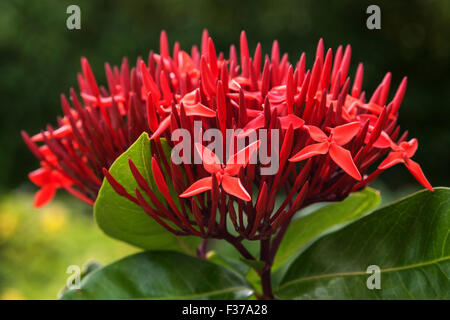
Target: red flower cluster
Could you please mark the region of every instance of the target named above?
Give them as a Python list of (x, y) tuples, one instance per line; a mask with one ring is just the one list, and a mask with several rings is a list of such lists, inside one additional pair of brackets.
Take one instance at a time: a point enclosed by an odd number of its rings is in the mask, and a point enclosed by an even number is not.
[(58, 119), (58, 129), (48, 126), (45, 130), (31, 137), (23, 131), (22, 136), (25, 142), (36, 158), (40, 160), (41, 167), (29, 174), (30, 180), (41, 188), (35, 195), (35, 207), (41, 207), (50, 201), (58, 188), (63, 188), (80, 199), (90, 204), (94, 203), (103, 180), (102, 168), (108, 168), (136, 139), (143, 132), (151, 132), (148, 125), (145, 100), (142, 91), (142, 82), (135, 68), (130, 71), (127, 59), (123, 59), (120, 69), (114, 65), (113, 69), (107, 62), (105, 66), (108, 88), (98, 86), (88, 61), (83, 57), (81, 61), (82, 71), (78, 76), (81, 101), (73, 88), (70, 92), (71, 105), (65, 95), (61, 94), (61, 101), (64, 117)]
[[(232, 233), (226, 228), (229, 219), (241, 239), (264, 239), (289, 222), (294, 213), (306, 205), (321, 201), (336, 201), (346, 198), (349, 193), (363, 188), (386, 169), (398, 163), (403, 163), (419, 182), (428, 189), (433, 190), (418, 164), (411, 159), (417, 148), (417, 139), (407, 140), (407, 132), (401, 134), (397, 121), (399, 109), (406, 89), (406, 78), (402, 80), (392, 100), (388, 102), (391, 74), (387, 74), (370, 98), (362, 91), (363, 67), (359, 65), (352, 86), (349, 76), (351, 46), (338, 48), (333, 58), (331, 49), (325, 51), (323, 41), (319, 41), (313, 66), (307, 71), (304, 52), (294, 66), (289, 63), (287, 53), (281, 57), (277, 41), (273, 43), (271, 55), (263, 58), (260, 44), (250, 57), (245, 32), (241, 33), (239, 61), (236, 46), (231, 46), (228, 60), (221, 52), (218, 56), (213, 42), (205, 30), (200, 50), (194, 45), (189, 55), (176, 42), (171, 54), (165, 32), (161, 33), (160, 54), (150, 52), (147, 64), (140, 58), (130, 73), (125, 60), (120, 71), (106, 65), (109, 90), (98, 86), (86, 60), (82, 60), (83, 75), (78, 75), (83, 105), (71, 90), (72, 109), (64, 96), (62, 100), (65, 117), (59, 120), (59, 128), (46, 130), (31, 138), (24, 134), (25, 141), (40, 160), (42, 167), (29, 175), (33, 182), (42, 187), (37, 200), (37, 206), (48, 200), (56, 188), (62, 187), (89, 202), (94, 201), (104, 174), (116, 192), (142, 207), (145, 212), (174, 234), (233, 239)], [(227, 129), (242, 129), (238, 139), (255, 133), (258, 140), (241, 150), (232, 150), (225, 165), (210, 149), (191, 138), (192, 156), (197, 153), (201, 156), (202, 164), (186, 161), (179, 165), (167, 160), (160, 142), (163, 137), (172, 148), (171, 133), (178, 129), (185, 129), (194, 137), (194, 121), (200, 121), (203, 130), (218, 129), (225, 138)], [(156, 191), (130, 160), (130, 169), (139, 187), (132, 195), (105, 169), (144, 131), (151, 134), (152, 170)], [(268, 135), (268, 149), (279, 154), (278, 171), (272, 175), (262, 175), (260, 170), (270, 164), (249, 162), (250, 157), (258, 152), (261, 138), (259, 129), (279, 131), (279, 144)], [(274, 203), (281, 193), (284, 197), (279, 206)], [(36, 144), (39, 140), (45, 143), (39, 148)], [(236, 163), (238, 155), (245, 161)]]
[[(289, 220), (299, 208), (314, 202), (342, 200), (351, 192), (363, 188), (388, 167), (403, 161), (416, 178), (428, 189), (433, 190), (418, 165), (409, 158), (416, 152), (417, 141), (406, 142), (406, 133), (400, 136), (400, 129), (397, 123), (398, 111), (406, 89), (406, 77), (401, 83), (391, 102), (387, 103), (391, 79), (389, 72), (367, 102), (362, 90), (363, 68), (359, 64), (353, 87), (347, 75), (350, 64), (351, 49), (339, 47), (333, 60), (331, 49), (325, 52), (322, 39), (319, 43), (312, 69), (306, 70), (305, 53), (293, 68), (286, 55), (280, 57), (277, 41), (273, 44), (271, 56), (266, 56), (263, 63), (260, 44), (256, 49), (254, 55), (250, 57), (245, 32), (241, 34), (239, 63), (235, 47), (231, 46), (229, 60), (222, 53), (217, 55), (213, 42), (205, 31), (200, 54), (194, 47), (191, 58), (176, 45), (173, 56), (169, 56), (165, 33), (161, 38), (161, 54), (156, 62), (168, 75), (147, 67), (141, 61), (140, 69), (143, 82), (143, 91), (147, 96), (147, 109), (154, 153), (152, 165), (155, 182), (167, 203), (161, 203), (156, 194), (131, 162), (130, 167), (139, 185), (135, 195), (127, 193), (113, 177), (105, 171), (106, 177), (116, 191), (142, 207), (147, 213), (174, 234), (224, 238), (230, 237), (226, 224), (228, 217), (241, 238), (261, 239), (270, 235)], [(232, 155), (226, 164), (222, 164), (212, 151), (192, 139), (193, 152), (198, 152), (202, 157), (203, 164), (185, 163), (180, 167), (166, 161), (162, 149), (156, 147), (160, 137), (165, 137), (170, 144), (171, 132), (180, 128), (187, 129), (194, 136), (193, 120), (201, 121), (204, 130), (214, 128), (220, 130), (224, 138), (228, 129), (242, 129), (241, 138), (255, 131), (259, 138), (258, 129), (280, 130), (279, 168), (275, 175), (262, 175), (260, 170), (265, 164), (248, 164), (248, 159), (259, 148), (259, 140), (237, 153), (248, 152), (243, 163), (232, 165), (238, 153)], [(370, 167), (388, 153), (388, 157), (372, 173), (368, 173)], [(285, 194), (281, 205), (275, 208), (275, 201), (278, 194)], [(179, 196), (174, 200), (168, 189), (171, 184)]]

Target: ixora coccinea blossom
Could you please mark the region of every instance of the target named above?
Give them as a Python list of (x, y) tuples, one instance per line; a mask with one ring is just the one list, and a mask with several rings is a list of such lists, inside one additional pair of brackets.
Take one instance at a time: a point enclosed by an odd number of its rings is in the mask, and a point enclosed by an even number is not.
[[(277, 41), (273, 45), (271, 54), (263, 59), (260, 44), (250, 57), (245, 32), (240, 35), (240, 60), (235, 46), (231, 46), (228, 60), (221, 52), (218, 56), (212, 40), (205, 30), (200, 51), (195, 45), (188, 55), (176, 42), (171, 55), (165, 31), (161, 33), (160, 54), (150, 52), (147, 64), (139, 57), (135, 68), (130, 69), (126, 58), (120, 67), (105, 65), (108, 87), (99, 86), (86, 58), (81, 59), (82, 72), (78, 76), (81, 100), (72, 88), (69, 99), (61, 95), (64, 117), (58, 118), (58, 128), (49, 127), (32, 137), (22, 132), (26, 144), (41, 163), (41, 167), (29, 174), (30, 180), (42, 189), (36, 193), (35, 204), (38, 208), (50, 201), (57, 189), (62, 188), (90, 204), (94, 202), (103, 178), (103, 168), (108, 168), (117, 157), (127, 149), (142, 132), (150, 132), (152, 140), (164, 136), (170, 139), (170, 132), (178, 128), (192, 130), (192, 120), (200, 120), (209, 128), (217, 128), (223, 132), (230, 128), (242, 128), (241, 137), (262, 128), (281, 130), (280, 161), (279, 171), (271, 177), (258, 177), (258, 166), (251, 166), (240, 174), (246, 177), (244, 185), (249, 191), (254, 183), (261, 192), (269, 192), (265, 197), (259, 196), (259, 207), (272, 208), (276, 193), (286, 187), (293, 192), (285, 201), (291, 201), (299, 186), (309, 182), (304, 203), (342, 199), (350, 192), (364, 187), (386, 169), (397, 163), (403, 163), (423, 186), (432, 189), (418, 164), (410, 159), (417, 148), (417, 140), (406, 141), (407, 133), (401, 135), (397, 121), (398, 113), (406, 88), (406, 77), (401, 83), (392, 100), (388, 103), (391, 76), (388, 72), (369, 100), (362, 90), (363, 66), (359, 64), (352, 87), (348, 75), (351, 52), (350, 46), (338, 48), (333, 59), (331, 48), (325, 52), (322, 39), (319, 43), (311, 71), (306, 69), (306, 58), (304, 52), (294, 67), (289, 63), (287, 53), (281, 57)], [(203, 176), (204, 168), (184, 165), (190, 183), (196, 175)], [(390, 154), (373, 173), (364, 175), (372, 164), (386, 154)], [(185, 187), (178, 177), (179, 187)], [(312, 157), (310, 164), (304, 161)], [(283, 216), (277, 211), (276, 217)]]
[[(397, 121), (407, 82), (404, 77), (390, 101), (391, 74), (387, 73), (371, 96), (362, 90), (363, 65), (358, 65), (353, 83), (349, 77), (351, 46), (338, 47), (333, 57), (332, 49), (325, 51), (323, 40), (319, 41), (311, 69), (307, 69), (305, 53), (293, 66), (286, 55), (280, 55), (278, 42), (274, 41), (270, 55), (262, 56), (261, 45), (257, 45), (254, 54), (250, 55), (245, 32), (241, 33), (239, 59), (236, 47), (232, 45), (228, 57), (223, 53), (218, 54), (208, 32), (204, 30), (200, 50), (194, 45), (189, 55), (176, 42), (171, 52), (165, 31), (161, 33), (160, 53), (150, 52), (147, 61), (139, 58), (135, 67), (130, 70), (127, 60), (123, 61), (121, 68), (105, 65), (108, 87), (99, 87), (86, 59), (82, 59), (82, 71), (78, 76), (80, 98), (71, 88), (70, 101), (62, 94), (61, 101), (65, 117), (58, 118), (58, 128), (50, 127), (31, 137), (23, 132), (24, 141), (41, 163), (41, 167), (30, 174), (30, 179), (41, 188), (35, 199), (35, 206), (41, 206), (50, 200), (59, 187), (92, 204), (105, 177), (117, 193), (133, 202), (168, 231), (178, 235), (193, 235), (205, 238), (225, 239), (235, 246), (246, 259), (255, 259), (241, 243), (242, 239), (261, 240), (261, 258), (267, 267), (260, 271), (264, 293), (270, 297), (270, 267), (281, 240), (293, 216), (299, 209), (316, 202), (343, 200), (352, 192), (362, 189), (389, 167), (402, 162), (423, 187), (433, 190), (418, 164), (411, 159), (417, 149), (417, 139), (407, 140), (407, 132), (402, 133)], [(107, 169), (144, 131), (150, 135), (151, 173), (153, 181), (148, 181), (130, 158), (129, 168), (138, 186), (134, 191), (126, 190)], [(164, 152), (163, 142), (177, 152), (182, 161), (176, 163)], [(216, 140), (228, 142), (206, 145), (198, 136), (205, 137), (212, 129)], [(276, 170), (269, 175), (266, 170), (275, 158)], [(180, 135), (187, 147), (178, 148)], [(269, 158), (261, 156), (263, 149)]]
[[(162, 178), (158, 182), (160, 191), (166, 190), (166, 181), (170, 179), (177, 190), (183, 213), (173, 205), (148, 203), (138, 189), (135, 195), (126, 194), (129, 199), (141, 205), (147, 213), (161, 221), (166, 220), (178, 227), (175, 233), (213, 236), (215, 227), (213, 222), (206, 229), (205, 222), (214, 220), (215, 211), (219, 208), (222, 226), (227, 214), (243, 236), (248, 238), (263, 237), (272, 233), (301, 207), (317, 201), (331, 201), (343, 199), (351, 192), (363, 188), (386, 169), (402, 162), (422, 185), (432, 190), (419, 165), (411, 159), (417, 148), (417, 139), (407, 140), (407, 132), (401, 135), (397, 120), (399, 110), (406, 88), (406, 77), (402, 80), (392, 100), (388, 102), (391, 74), (387, 74), (369, 99), (362, 90), (363, 66), (359, 64), (352, 86), (349, 76), (351, 46), (338, 48), (333, 58), (331, 49), (325, 52), (323, 41), (319, 41), (312, 68), (307, 70), (304, 52), (294, 66), (289, 63), (287, 53), (281, 57), (277, 41), (273, 43), (271, 54), (263, 59), (260, 44), (256, 48), (254, 55), (250, 56), (245, 33), (241, 34), (239, 60), (235, 45), (231, 45), (228, 60), (223, 53), (217, 54), (212, 40), (205, 30), (200, 50), (195, 45), (188, 55), (176, 42), (171, 55), (165, 31), (161, 33), (160, 54), (150, 52), (146, 63), (140, 57), (132, 70), (125, 58), (120, 68), (105, 64), (108, 87), (99, 86), (86, 58), (81, 59), (82, 72), (78, 76), (81, 99), (72, 88), (69, 99), (60, 95), (64, 116), (58, 119), (58, 128), (49, 127), (32, 137), (22, 132), (26, 144), (41, 163), (41, 167), (29, 174), (30, 180), (42, 188), (36, 193), (35, 206), (42, 206), (50, 200), (59, 187), (92, 205), (105, 175), (115, 188), (121, 189), (106, 170), (135, 140), (143, 132), (149, 132), (154, 146), (160, 146), (159, 139), (164, 137), (173, 146), (170, 133), (181, 128), (194, 134), (193, 121), (200, 121), (206, 129), (217, 128), (225, 137), (227, 129), (243, 129), (235, 139), (258, 135), (261, 129), (279, 131), (278, 143), (268, 142), (279, 155), (278, 171), (272, 175), (260, 175), (261, 171), (267, 164), (234, 165), (231, 170), (205, 146), (196, 144), (195, 148), (214, 164), (189, 164), (189, 158), (180, 168), (165, 162), (161, 147), (152, 148), (154, 175)], [(289, 190), (282, 206), (272, 214), (276, 195), (283, 190)], [(131, 162), (130, 166), (144, 193), (151, 193)], [(383, 160), (372, 173), (367, 172), (378, 160)], [(258, 191), (256, 202), (251, 200), (254, 186)], [(181, 219), (189, 211), (195, 219)], [(201, 197), (199, 202), (187, 200), (191, 196)], [(254, 143), (251, 153), (259, 148)], [(238, 204), (236, 213), (233, 202)]]

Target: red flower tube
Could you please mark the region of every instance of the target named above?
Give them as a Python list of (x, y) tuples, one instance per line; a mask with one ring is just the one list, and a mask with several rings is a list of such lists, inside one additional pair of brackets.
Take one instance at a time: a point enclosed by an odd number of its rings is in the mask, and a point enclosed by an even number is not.
[[(253, 58), (249, 54), (245, 33), (241, 34), (240, 64), (232, 45), (229, 59), (225, 61), (223, 53), (216, 54), (213, 42), (205, 31), (200, 54), (194, 49), (191, 59), (179, 50), (178, 58), (166, 56), (165, 62), (158, 61), (157, 67), (166, 68), (170, 75), (163, 79), (159, 73), (141, 63), (141, 72), (144, 79), (144, 91), (148, 94), (147, 104), (153, 129), (152, 144), (164, 137), (174, 147), (170, 134), (177, 129), (185, 129), (190, 133), (192, 149), (201, 155), (202, 164), (188, 162), (179, 167), (161, 160), (166, 158), (158, 151), (152, 162), (154, 176), (173, 184), (178, 194), (181, 210), (173, 205), (165, 186), (158, 187), (166, 196), (167, 205), (153, 203), (156, 195), (140, 182), (141, 189), (147, 193), (150, 203), (142, 196), (142, 191), (125, 195), (142, 206), (150, 216), (156, 218), (158, 208), (164, 207), (165, 214), (157, 218), (176, 234), (191, 234), (209, 237), (233, 239), (225, 223), (228, 217), (239, 235), (236, 239), (265, 239), (289, 222), (293, 214), (302, 207), (315, 202), (343, 200), (350, 193), (364, 187), (383, 171), (396, 163), (404, 163), (421, 184), (432, 190), (419, 165), (409, 159), (417, 148), (405, 142), (406, 133), (399, 138), (400, 128), (397, 123), (398, 111), (405, 92), (406, 77), (401, 83), (392, 101), (388, 103), (391, 76), (389, 72), (367, 102), (362, 88), (363, 68), (360, 63), (351, 91), (348, 76), (351, 50), (349, 45), (342, 54), (342, 47), (338, 48), (334, 63), (331, 49), (325, 54), (322, 39), (318, 46), (312, 70), (306, 70), (304, 53), (295, 66), (290, 65), (286, 54), (280, 59), (278, 44), (274, 42), (271, 57), (266, 56), (261, 70), (261, 48), (258, 44)], [(194, 121), (201, 121), (203, 130), (218, 129), (224, 137), (227, 129), (242, 130), (235, 138), (241, 138), (254, 134), (260, 139), (260, 129), (279, 130), (281, 142), (275, 152), (279, 154), (279, 167), (274, 175), (262, 175), (262, 170), (267, 164), (258, 163), (247, 165), (247, 160), (231, 169), (207, 147), (194, 141)], [(196, 76), (196, 85), (185, 91), (176, 86), (180, 81), (174, 67), (179, 61), (189, 61), (189, 71)], [(275, 198), (283, 192), (286, 197), (280, 207), (275, 208)], [(106, 177), (120, 194), (120, 188), (112, 176), (107, 173)], [(368, 171), (391, 150), (390, 155), (372, 172)], [(162, 108), (161, 96), (172, 103), (171, 108)], [(142, 177), (134, 166), (133, 173), (138, 183)], [(172, 79), (168, 86), (163, 84), (167, 79)]]
[[(400, 106), (406, 90), (406, 77), (401, 83), (392, 100), (388, 101), (392, 74), (387, 74), (369, 99), (362, 89), (363, 66), (359, 63), (352, 86), (349, 76), (351, 47), (339, 47), (334, 58), (331, 49), (325, 52), (323, 41), (319, 41), (313, 66), (308, 71), (304, 52), (297, 63), (291, 65), (286, 54), (280, 55), (278, 43), (274, 42), (270, 56), (262, 57), (260, 44), (250, 57), (245, 32), (241, 33), (239, 61), (234, 45), (230, 49), (229, 59), (222, 53), (217, 54), (212, 40), (205, 30), (200, 50), (194, 46), (189, 55), (176, 43), (171, 56), (166, 34), (162, 31), (160, 54), (151, 51), (147, 62), (138, 59), (136, 67), (130, 71), (126, 59), (120, 68), (106, 66), (108, 89), (98, 86), (87, 61), (82, 58), (82, 72), (79, 76), (81, 101), (71, 89), (71, 103), (62, 95), (62, 104), (65, 116), (59, 119), (57, 129), (50, 128), (30, 138), (24, 133), (25, 142), (41, 163), (41, 168), (29, 175), (31, 180), (42, 188), (35, 199), (37, 207), (49, 200), (57, 188), (63, 188), (89, 203), (94, 202), (104, 175), (117, 193), (142, 207), (143, 211), (169, 231), (179, 235), (195, 235), (205, 238), (224, 238), (231, 242), (247, 239), (266, 239), (288, 223), (295, 212), (311, 203), (342, 200), (351, 192), (362, 189), (388, 168), (402, 162), (418, 181), (428, 189), (433, 190), (418, 164), (411, 159), (417, 148), (417, 140), (406, 141), (407, 133), (401, 134), (397, 122)], [(131, 160), (130, 169), (140, 188), (129, 194), (107, 170), (114, 160), (129, 147), (143, 131), (151, 135), (152, 173), (162, 198), (157, 196)], [(223, 154), (231, 154), (224, 163), (210, 148), (194, 139), (198, 121), (202, 125), (201, 133), (213, 128), (226, 137), (228, 130), (241, 130), (232, 140), (255, 137), (257, 142), (231, 151), (223, 146)], [(185, 129), (190, 135), (191, 154), (183, 153), (184, 161), (180, 166), (167, 161), (159, 141), (164, 137), (172, 148), (176, 145), (170, 138), (176, 129)], [(264, 140), (267, 153), (278, 155), (279, 162), (275, 174), (263, 174), (270, 163), (248, 161), (251, 154), (262, 152), (260, 144)], [(245, 162), (235, 164), (229, 160), (246, 152)], [(280, 206), (275, 207), (276, 197), (279, 193), (285, 196)], [(200, 155), (202, 163), (194, 163), (196, 153)], [(231, 220), (234, 230), (228, 230), (227, 219)], [(176, 199), (168, 190), (172, 187), (176, 192)], [(269, 135), (276, 131), (279, 137)]]

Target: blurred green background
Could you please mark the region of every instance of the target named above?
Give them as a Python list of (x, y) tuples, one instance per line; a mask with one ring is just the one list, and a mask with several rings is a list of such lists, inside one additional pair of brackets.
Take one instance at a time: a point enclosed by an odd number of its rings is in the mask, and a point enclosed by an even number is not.
[(79, 212), (87, 213), (87, 207), (73, 200), (62, 197), (43, 208), (39, 210), (32, 207), (32, 195), (18, 191), (0, 199), (0, 300), (7, 299), (55, 299), (58, 293), (66, 283), (67, 278), (73, 273), (65, 273), (70, 265), (75, 265), (81, 268), (88, 262), (109, 263), (139, 250), (126, 244), (107, 238), (94, 224), (90, 215)]
[[(326, 46), (334, 49), (340, 44), (352, 44), (351, 76), (359, 61), (365, 64), (364, 88), (370, 95), (388, 70), (393, 73), (393, 88), (397, 87), (402, 77), (408, 76), (408, 90), (401, 110), (400, 123), (403, 129), (408, 128), (410, 135), (419, 139), (420, 146), (415, 158), (421, 164), (432, 185), (450, 185), (450, 129), (449, 125), (450, 113), (450, 0), (371, 1), (349, 0), (318, 1), (270, 0), (248, 1), (174, 0), (148, 1), (2, 0), (0, 4), (0, 93), (2, 104), (0, 111), (0, 189), (3, 195), (0, 205), (0, 298), (53, 298), (67, 277), (65, 270), (69, 264), (81, 264), (93, 257), (105, 264), (133, 250), (102, 235), (93, 224), (88, 207), (63, 198), (40, 212), (32, 209), (30, 192), (36, 189), (27, 182), (26, 174), (38, 165), (20, 139), (20, 129), (36, 133), (48, 123), (55, 124), (56, 116), (61, 114), (59, 94), (68, 92), (70, 87), (77, 87), (76, 74), (80, 69), (80, 56), (87, 56), (100, 83), (105, 84), (104, 61), (118, 65), (124, 55), (133, 63), (139, 55), (146, 56), (150, 49), (158, 49), (160, 29), (166, 29), (171, 44), (177, 39), (185, 49), (200, 43), (202, 28), (208, 28), (215, 41), (217, 51), (228, 52), (230, 43), (238, 43), (240, 30), (246, 29), (251, 51), (261, 41), (263, 53), (268, 53), (273, 40), (278, 38), (282, 52), (289, 52), (290, 62), (295, 62), (304, 50), (307, 54), (307, 65), (311, 66), (317, 40), (323, 36)], [(381, 187), (386, 201), (420, 187), (403, 166), (396, 166), (383, 175), (375, 187)], [(66, 7), (75, 3), (81, 7), (81, 30), (67, 30), (66, 25)], [(381, 30), (367, 30), (366, 25), (366, 7), (375, 3), (381, 7)], [(21, 269), (22, 278), (12, 278), (11, 272)], [(46, 218), (60, 226), (46, 227)]]

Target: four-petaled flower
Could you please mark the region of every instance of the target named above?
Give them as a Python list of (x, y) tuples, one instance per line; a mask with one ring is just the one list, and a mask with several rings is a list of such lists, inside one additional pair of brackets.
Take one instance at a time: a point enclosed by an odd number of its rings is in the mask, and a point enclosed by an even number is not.
[[(304, 120), (292, 114), (285, 116), (277, 116), (280, 121), (281, 128), (284, 130), (288, 129), (291, 124), (294, 129), (301, 129), (304, 124)], [(247, 136), (251, 133), (259, 129), (264, 128), (265, 124), (265, 119), (264, 115), (259, 115), (248, 123), (242, 130), (242, 133), (239, 134), (238, 137), (243, 137)]]
[(378, 167), (378, 169), (383, 170), (387, 169), (399, 163), (404, 163), (407, 168), (416, 179), (425, 187), (431, 191), (433, 191), (432, 187), (426, 178), (419, 164), (414, 161), (410, 159), (415, 153), (418, 147), (418, 142), (415, 138), (408, 141), (404, 141), (399, 144), (392, 143), (391, 148), (392, 150), (387, 157)]
[[(198, 143), (195, 144), (196, 149), (201, 156), (204, 169), (213, 175), (217, 178), (218, 185), (221, 185), (224, 191), (229, 194), (246, 201), (250, 201), (251, 197), (243, 185), (238, 177), (234, 177), (239, 173), (240, 169), (246, 166), (255, 151), (257, 151), (260, 145), (259, 139), (240, 151), (230, 156), (225, 166), (221, 165), (219, 158), (209, 149)], [(201, 179), (195, 182), (180, 195), (180, 197), (191, 197), (213, 188), (213, 177), (209, 176)]]
[[(391, 73), (387, 74), (371, 96), (363, 88), (363, 65), (358, 65), (352, 86), (349, 76), (351, 52), (350, 46), (325, 51), (323, 40), (319, 40), (313, 66), (308, 70), (304, 52), (297, 63), (290, 64), (287, 54), (280, 54), (278, 42), (274, 41), (270, 56), (263, 57), (261, 45), (257, 44), (254, 54), (250, 54), (245, 32), (240, 33), (240, 53), (231, 45), (229, 56), (217, 52), (206, 29), (202, 35), (201, 47), (193, 46), (190, 55), (176, 43), (171, 51), (165, 31), (161, 33), (159, 53), (151, 51), (145, 62), (140, 57), (132, 67), (125, 58), (120, 66), (105, 65), (107, 86), (101, 86), (96, 80), (87, 60), (82, 57), (81, 72), (78, 76), (79, 94), (71, 88), (69, 98), (61, 96), (63, 115), (58, 118), (57, 127), (49, 126), (31, 137), (23, 131), (24, 142), (39, 161), (41, 168), (31, 173), (29, 178), (40, 187), (34, 203), (38, 207), (47, 203), (59, 187), (90, 204), (94, 204), (105, 177), (117, 193), (139, 206), (160, 225), (176, 235), (195, 235), (205, 238), (230, 239), (234, 236), (227, 230), (231, 222), (240, 239), (263, 240), (286, 228), (295, 212), (308, 205), (324, 201), (338, 201), (367, 186), (390, 166), (402, 162), (422, 185), (432, 190), (419, 165), (410, 159), (417, 147), (417, 140), (406, 141), (407, 132), (402, 133), (398, 124), (399, 109), (406, 91), (407, 78), (403, 79), (390, 102)], [(193, 145), (198, 131), (194, 121), (201, 121), (202, 131), (219, 130), (222, 138), (226, 140), (228, 129), (237, 131), (237, 139), (247, 137), (258, 141), (232, 156), (219, 160), (211, 147), (193, 146), (201, 155), (203, 165), (199, 165), (183, 152), (183, 164), (177, 164), (167, 159), (167, 151), (178, 145), (171, 137), (179, 128), (190, 134), (182, 141)], [(107, 170), (145, 131), (151, 141), (139, 140), (149, 144), (152, 172), (141, 173), (130, 159), (129, 166), (138, 189), (124, 187)], [(249, 160), (259, 148), (264, 149), (271, 162)], [(263, 173), (268, 166), (276, 171), (269, 174)], [(308, 159), (303, 166), (293, 163)], [(270, 139), (266, 140), (264, 134), (270, 131)], [(254, 202), (250, 190), (256, 190)]]
[(319, 128), (315, 126), (304, 126), (312, 139), (319, 143), (308, 145), (291, 158), (288, 160), (292, 162), (297, 162), (318, 155), (329, 154), (332, 160), (348, 174), (357, 180), (361, 180), (361, 175), (352, 159), (351, 152), (341, 147), (351, 141), (358, 132), (361, 126), (360, 122), (352, 122), (347, 124), (335, 127), (330, 130), (330, 135), (328, 136)]
[(42, 167), (31, 172), (28, 176), (31, 181), (35, 184), (42, 188), (35, 194), (34, 201), (34, 206), (39, 207), (49, 202), (53, 198), (55, 194), (57, 189), (62, 187), (66, 188), (70, 188), (73, 182), (68, 178), (64, 176), (58, 172), (45, 167)]

